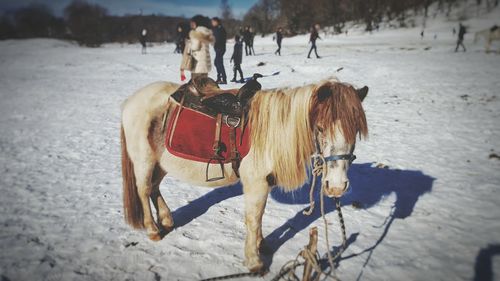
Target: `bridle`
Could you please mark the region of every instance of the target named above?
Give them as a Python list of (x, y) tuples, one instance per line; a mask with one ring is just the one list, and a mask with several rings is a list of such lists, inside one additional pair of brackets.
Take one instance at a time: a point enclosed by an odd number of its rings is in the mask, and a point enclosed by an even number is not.
[(318, 131), (316, 128), (314, 134), (314, 139), (316, 151), (315, 152), (312, 156), (313, 160), (315, 161), (324, 162), (320, 164), (327, 164), (330, 162), (338, 161), (341, 160), (348, 161), (350, 166), (352, 163), (356, 158), (357, 157), (353, 154), (354, 148), (351, 151), (351, 153), (347, 154), (332, 155), (327, 157), (323, 157), (322, 153), (318, 138)]

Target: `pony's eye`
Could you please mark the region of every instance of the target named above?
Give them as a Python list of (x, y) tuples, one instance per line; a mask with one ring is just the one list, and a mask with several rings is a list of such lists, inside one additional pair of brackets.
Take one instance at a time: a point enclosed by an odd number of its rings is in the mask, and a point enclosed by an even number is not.
[(323, 131), (324, 131), (322, 127), (317, 126), (317, 128), (318, 132), (323, 133)]

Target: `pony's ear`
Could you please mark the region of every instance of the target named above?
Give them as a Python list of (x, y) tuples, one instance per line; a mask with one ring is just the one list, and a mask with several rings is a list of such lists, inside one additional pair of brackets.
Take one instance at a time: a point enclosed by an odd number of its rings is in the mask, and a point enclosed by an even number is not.
[(356, 89), (356, 92), (360, 100), (363, 101), (367, 95), (368, 94), (369, 88), (366, 86), (362, 87), (364, 88)]
[(328, 99), (332, 94), (331, 84), (330, 83), (326, 83), (319, 87), (316, 92), (317, 98), (320, 103)]

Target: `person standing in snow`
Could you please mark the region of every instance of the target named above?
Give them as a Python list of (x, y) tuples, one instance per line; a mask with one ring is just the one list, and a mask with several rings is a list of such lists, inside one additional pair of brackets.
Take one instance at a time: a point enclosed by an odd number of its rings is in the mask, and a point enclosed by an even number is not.
[(239, 83), (244, 83), (243, 73), (242, 72), (241, 65), (242, 61), (243, 45), (241, 41), (240, 40), (240, 36), (236, 34), (235, 39), (235, 43), (233, 53), (230, 61), (235, 63), (234, 64), (233, 70), (234, 74), (233, 79), (232, 78), (231, 82), (236, 82), (237, 72), (239, 72), (241, 80), (240, 78)]
[(220, 18), (214, 17), (211, 21), (213, 34), (215, 39), (214, 49), (216, 54), (215, 57), (214, 64), (217, 70), (217, 78), (216, 83), (221, 84), (227, 84), (226, 74), (223, 61), (223, 57), (225, 53), (226, 49), (226, 32), (224, 28), (221, 23)]
[(276, 34), (276, 40), (278, 47), (278, 48), (275, 52), (275, 54), (281, 56), (281, 45), (283, 37), (282, 30), (281, 26), (277, 31)]
[(147, 42), (147, 30), (145, 29), (143, 29), (140, 36), (140, 43), (142, 47), (141, 52), (141, 54), (146, 54)]
[(311, 53), (313, 49), (317, 58), (319, 59), (320, 57), (317, 52), (316, 41), (317, 39), (321, 39), (318, 32), (320, 28), (319, 24), (316, 24), (312, 26), (311, 30), (310, 39), (311, 47), (308, 54), (307, 58), (310, 58)]
[(174, 52), (175, 53), (183, 53), (184, 47), (185, 49), (185, 44), (187, 32), (186, 32), (181, 24), (179, 24), (177, 28), (176, 44), (176, 48)]
[(465, 53), (466, 49), (465, 46), (463, 42), (465, 33), (466, 33), (466, 27), (460, 23), (459, 22), (458, 38), (456, 47), (455, 52), (458, 52), (459, 46), (463, 46), (462, 47)]
[(251, 38), (250, 30), (249, 26), (245, 26), (242, 36), (243, 37), (243, 41), (245, 45), (245, 52), (246, 56), (251, 55), (250, 48), (250, 36)]
[(250, 27), (249, 30), (249, 43), (250, 55), (255, 55), (255, 52), (253, 47), (255, 35), (255, 33), (253, 29), (253, 28)]
[(180, 70), (181, 72), (181, 81), (185, 81), (185, 70), (190, 71), (191, 73), (191, 78), (200, 77), (208, 77), (208, 74), (211, 70), (211, 60), (210, 56), (209, 45), (214, 43), (214, 38), (210, 26), (210, 19), (201, 15), (197, 15), (190, 19), (190, 26), (192, 30), (189, 33), (189, 39), (186, 43), (182, 58)]

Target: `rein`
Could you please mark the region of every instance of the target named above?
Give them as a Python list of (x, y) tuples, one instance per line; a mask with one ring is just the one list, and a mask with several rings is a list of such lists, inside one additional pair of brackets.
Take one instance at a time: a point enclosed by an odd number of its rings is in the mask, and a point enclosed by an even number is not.
[[(330, 267), (330, 271), (326, 272), (320, 268), (320, 258), (319, 253), (310, 251), (307, 246), (298, 254), (296, 258), (285, 263), (278, 273), (271, 281), (287, 280), (300, 280), (295, 271), (298, 267), (303, 266), (307, 263), (311, 264), (314, 271), (313, 276), (316, 274), (315, 280), (319, 280), (323, 276), (332, 278), (334, 280), (339, 280), (334, 271), (335, 266), (334, 261), (338, 259), (345, 250), (347, 245), (346, 230), (340, 202), (339, 198), (335, 197), (333, 198), (338, 216), (339, 223), (341, 228), (342, 242), (341, 247), (333, 257), (330, 248), (328, 229), (328, 223), (324, 206), (325, 189), (321, 185), (320, 204), (320, 210), (324, 227), (325, 243), (327, 250), (327, 256)], [(350, 154), (334, 155), (326, 157), (322, 155), (317, 132), (315, 132), (314, 140), (315, 142), (316, 152), (311, 156), (313, 163), (312, 173), (313, 177), (310, 187), (309, 200), (310, 198), (309, 208), (302, 213), (308, 216), (312, 214), (315, 206), (314, 195), (314, 190), (316, 183), (317, 177), (322, 176), (326, 170), (328, 162), (332, 162), (340, 160), (349, 161), (350, 165), (357, 157), (351, 152)], [(232, 279), (247, 277), (255, 277), (262, 276), (264, 272), (250, 272), (227, 275), (201, 280), (204, 281), (212, 281)], [(305, 262), (299, 262), (300, 257), (304, 258)]]
[[(338, 252), (333, 257), (330, 251), (330, 247), (328, 231), (328, 223), (326, 216), (324, 205), (325, 190), (323, 186), (321, 186), (320, 203), (320, 209), (324, 227), (325, 242), (327, 251), (328, 262), (330, 266), (330, 271), (326, 272), (321, 269), (319, 265), (319, 257), (318, 253), (312, 253), (306, 246), (301, 252), (296, 259), (288, 262), (283, 266), (278, 275), (276, 275), (271, 281), (278, 281), (282, 279), (287, 280), (300, 280), (295, 273), (296, 268), (305, 265), (305, 262), (299, 262), (298, 259), (301, 255), (310, 264), (312, 265), (316, 275), (316, 280), (319, 280), (321, 276), (329, 277), (335, 280), (339, 280), (334, 271), (334, 261), (338, 259), (344, 251), (347, 245), (346, 230), (339, 198), (334, 198), (335, 205), (341, 229), (342, 239), (342, 245)], [(328, 157), (324, 157), (321, 152), (321, 148), (319, 143), (317, 130), (316, 129), (314, 140), (315, 142), (316, 152), (311, 156), (313, 163), (312, 173), (313, 177), (310, 189), (309, 197), (310, 201), (308, 210), (304, 210), (303, 214), (308, 216), (312, 214), (315, 206), (314, 195), (314, 190), (316, 183), (317, 177), (322, 176), (326, 170), (328, 162), (331, 162), (341, 160), (349, 161), (349, 165), (357, 158), (353, 153), (340, 155), (333, 155)]]

